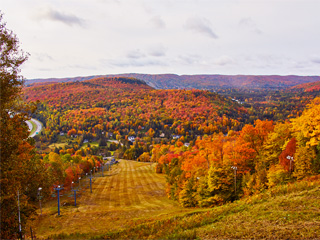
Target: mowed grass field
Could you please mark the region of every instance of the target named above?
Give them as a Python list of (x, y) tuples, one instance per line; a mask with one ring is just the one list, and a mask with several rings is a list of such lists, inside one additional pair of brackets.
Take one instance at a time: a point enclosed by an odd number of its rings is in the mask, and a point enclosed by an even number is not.
[[(121, 160), (119, 164), (113, 166), (111, 171), (104, 171), (104, 175), (102, 178), (101, 173), (96, 173), (92, 187), (92, 193), (90, 193), (89, 183), (89, 179), (83, 179), (81, 183), (82, 189), (78, 194), (77, 201), (77, 207), (73, 206), (73, 192), (66, 192), (61, 198), (61, 215), (57, 217), (57, 199), (43, 204), (42, 215), (35, 218), (30, 224), (37, 238), (51, 238), (52, 235), (78, 233), (93, 236), (129, 228), (136, 225), (169, 218), (178, 215), (194, 211), (194, 209), (186, 209), (179, 206), (177, 202), (168, 199), (165, 193), (165, 179), (164, 175), (156, 174), (154, 170), (154, 166), (149, 163), (145, 163), (133, 161)], [(62, 203), (68, 203), (64, 207)], [(74, 187), (78, 187), (77, 183)]]

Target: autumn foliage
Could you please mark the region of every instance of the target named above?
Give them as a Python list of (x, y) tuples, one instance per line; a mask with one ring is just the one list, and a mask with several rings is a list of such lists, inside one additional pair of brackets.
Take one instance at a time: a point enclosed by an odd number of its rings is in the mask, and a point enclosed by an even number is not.
[[(117, 156), (132, 160), (156, 162), (156, 172), (165, 174), (167, 179), (166, 191), (169, 198), (179, 201), (181, 205), (187, 207), (215, 205), (234, 200), (244, 196), (256, 194), (272, 186), (319, 173), (319, 98), (315, 99), (299, 117), (279, 121), (255, 119), (247, 115), (255, 113), (233, 99), (229, 99), (210, 91), (192, 90), (154, 90), (142, 81), (131, 78), (115, 77), (111, 78), (101, 77), (79, 82), (57, 83), (33, 86), (24, 89), (26, 100), (41, 100), (37, 115), (46, 125), (45, 131), (40, 137), (40, 141), (51, 143), (57, 141), (59, 132), (66, 133), (68, 140), (79, 139), (70, 149), (60, 149), (61, 160), (69, 154), (68, 161), (59, 164), (51, 162), (48, 166), (63, 169), (58, 171), (52, 168), (59, 181), (68, 185), (76, 175), (88, 172), (99, 161), (93, 157), (97, 149), (81, 147), (84, 139), (99, 141), (100, 146), (107, 146), (105, 139), (112, 138), (121, 143), (116, 146), (112, 143), (108, 148)], [(263, 111), (264, 116), (278, 115), (278, 119), (284, 119), (277, 110), (277, 104), (272, 108), (267, 108)], [(271, 97), (265, 103), (261, 101), (261, 105), (270, 103)], [(298, 106), (303, 107), (308, 98)], [(299, 109), (294, 112), (299, 115)], [(291, 99), (295, 98), (292, 94)]]
[[(317, 118), (320, 98), (316, 98), (310, 106), (304, 112), (301, 117), (292, 120), (292, 124), (288, 122), (286, 128), (283, 123), (276, 123), (258, 120), (252, 125), (247, 125), (239, 132), (230, 131), (227, 135), (217, 134), (199, 138), (193, 146), (187, 148), (179, 145), (171, 146), (158, 145), (154, 147), (152, 159), (158, 162), (157, 168), (162, 168), (168, 178), (167, 190), (168, 196), (179, 201), (181, 205), (186, 207), (199, 206), (209, 206), (219, 204), (245, 196), (258, 193), (269, 187), (271, 187), (308, 176), (320, 173), (320, 143), (315, 125), (320, 126), (320, 122)], [(270, 140), (277, 136), (277, 141)]]

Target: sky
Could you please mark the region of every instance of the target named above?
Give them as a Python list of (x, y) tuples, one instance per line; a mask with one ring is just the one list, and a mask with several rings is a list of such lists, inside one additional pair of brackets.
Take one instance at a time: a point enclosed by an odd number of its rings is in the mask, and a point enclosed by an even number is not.
[(16, 34), (20, 41), (21, 49), (31, 55), (28, 60), (22, 67), (21, 73), (26, 79), (45, 78), (55, 78), (128, 73), (162, 74), (167, 73), (180, 74), (216, 74), (235, 75), (239, 74), (254, 75), (320, 75), (320, 0), (173, 0), (1, 0), (0, 9), (8, 28)]

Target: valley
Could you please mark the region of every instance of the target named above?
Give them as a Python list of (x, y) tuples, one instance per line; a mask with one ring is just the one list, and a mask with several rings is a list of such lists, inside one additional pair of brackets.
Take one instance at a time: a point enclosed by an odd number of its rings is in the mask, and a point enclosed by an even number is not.
[[(27, 102), (37, 104), (37, 110), (31, 116), (44, 123), (40, 133), (29, 139), (26, 146), (32, 158), (23, 168), (35, 173), (26, 181), (30, 203), (26, 208), (30, 213), (23, 231), (27, 237), (35, 236), (40, 239), (93, 239), (162, 238), (177, 239), (246, 238), (252, 236), (281, 238), (291, 230), (291, 237), (316, 236), (306, 228), (299, 228), (298, 233), (292, 230), (300, 224), (299, 217), (304, 212), (308, 217), (303, 221), (316, 231), (319, 227), (318, 212), (307, 214), (309, 208), (314, 209), (317, 204), (313, 202), (308, 203), (306, 192), (310, 189), (313, 199), (318, 199), (318, 190), (320, 169), (319, 140), (319, 93), (316, 87), (311, 91), (303, 91), (310, 88), (309, 84), (283, 90), (222, 88), (211, 90), (184, 89), (158, 90), (148, 86), (143, 80), (121, 77), (100, 77), (81, 81), (37, 84), (23, 88), (24, 97)], [(301, 196), (291, 208), (279, 209), (268, 203), (281, 204), (286, 197), (291, 197), (292, 191)], [(57, 216), (57, 197), (54, 188), (59, 185), (64, 188), (61, 192), (61, 215)], [(120, 163), (112, 165), (112, 171), (106, 171), (111, 159)], [(41, 187), (42, 216), (38, 205)], [(93, 173), (92, 194), (90, 190), (89, 177)], [(74, 206), (74, 195), (73, 190), (77, 190), (77, 206)], [(282, 222), (290, 215), (291, 222)], [(263, 211), (263, 216), (255, 215)], [(302, 201), (303, 206), (297, 208)]]
[[(0, 239), (174, 239), (320, 239), (320, 86), (318, 45), (316, 29), (319, 4), (282, 1), (278, 3), (263, 0), (251, 5), (241, 1), (134, 1), (73, 1), (32, 1), (22, 4), (6, 0), (0, 13), (0, 193)], [(21, 36), (21, 43), (14, 31), (8, 29), (6, 20)]]

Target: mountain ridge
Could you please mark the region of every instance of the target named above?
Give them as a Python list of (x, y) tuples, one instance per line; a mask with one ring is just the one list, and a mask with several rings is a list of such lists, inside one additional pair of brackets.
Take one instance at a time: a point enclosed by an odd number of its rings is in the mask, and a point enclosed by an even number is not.
[(27, 85), (36, 83), (59, 82), (66, 82), (83, 81), (101, 77), (126, 77), (139, 79), (145, 81), (150, 86), (156, 89), (207, 89), (236, 88), (259, 89), (283, 89), (306, 83), (308, 83), (320, 81), (320, 76), (307, 76), (289, 75), (285, 76), (277, 75), (227, 75), (211, 74), (188, 75), (166, 74), (149, 74), (127, 73), (122, 74), (111, 74), (103, 75), (83, 76), (67, 78), (32, 79), (25, 81)]

